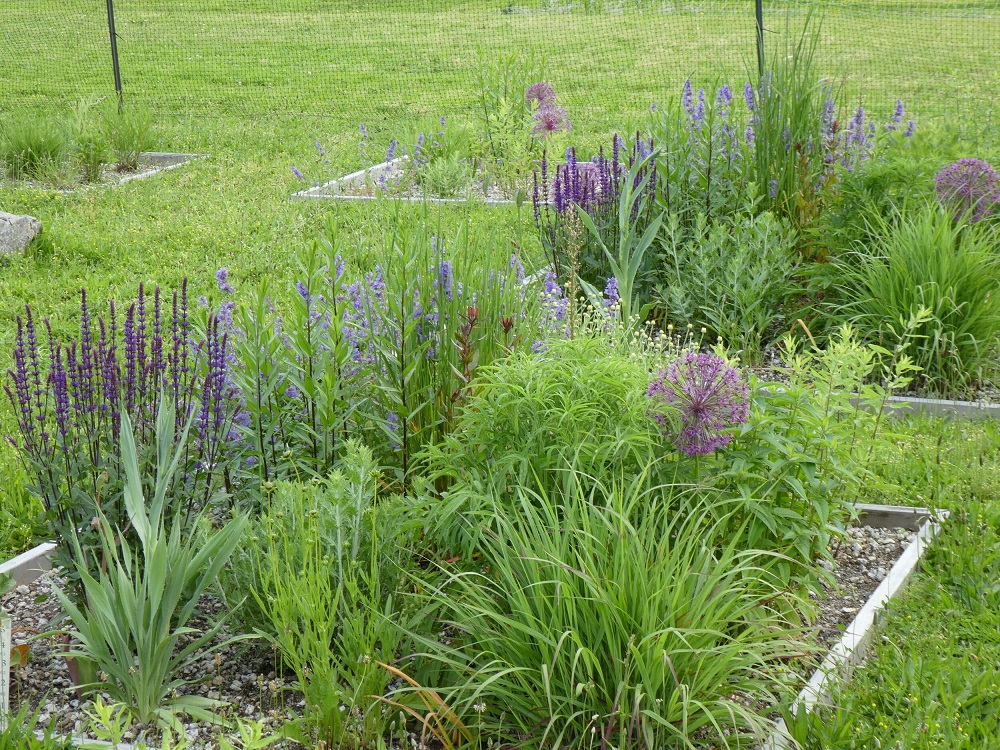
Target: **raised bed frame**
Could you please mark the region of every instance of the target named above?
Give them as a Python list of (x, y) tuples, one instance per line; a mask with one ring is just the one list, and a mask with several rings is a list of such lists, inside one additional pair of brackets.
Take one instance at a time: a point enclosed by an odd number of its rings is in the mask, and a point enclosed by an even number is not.
[[(349, 174), (313, 187), (301, 190), (292, 195), (292, 199), (309, 199), (355, 201), (373, 201), (381, 198), (380, 194), (366, 195), (350, 194), (349, 190), (378, 182), (384, 176), (388, 179), (394, 178), (409, 157), (403, 156)], [(514, 205), (514, 201), (505, 199), (492, 199), (484, 197), (472, 198), (446, 198), (423, 196), (416, 197), (404, 196), (400, 200), (413, 203), (446, 204), (463, 204), (472, 201), (491, 206)]]

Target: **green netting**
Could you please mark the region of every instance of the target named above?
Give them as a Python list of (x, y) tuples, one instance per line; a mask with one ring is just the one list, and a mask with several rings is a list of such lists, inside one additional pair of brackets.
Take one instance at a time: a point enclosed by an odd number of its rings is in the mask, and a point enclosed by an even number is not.
[[(163, 114), (234, 115), (286, 112), (359, 119), (457, 113), (474, 106), (476, 56), (534, 52), (547, 58), (546, 73), (567, 109), (598, 124), (633, 115), (679, 91), (685, 76), (704, 86), (718, 80), (739, 84), (756, 70), (754, 5), (751, 1), (667, 2), (660, 0), (500, 0), (378, 0), (115, 0), (115, 9), (124, 97), (147, 102)], [(898, 96), (921, 115), (990, 112), (1000, 83), (1000, 4), (997, 0), (846, 0), (839, 2), (773, 1), (764, 7), (768, 51), (783, 50), (788, 35), (796, 35), (810, 12), (821, 25), (820, 68), (824, 74), (842, 81), (849, 98), (862, 98), (869, 107), (890, 108)], [(5, 109), (114, 94), (106, 0), (6, 0), (0, 19), (0, 103)]]

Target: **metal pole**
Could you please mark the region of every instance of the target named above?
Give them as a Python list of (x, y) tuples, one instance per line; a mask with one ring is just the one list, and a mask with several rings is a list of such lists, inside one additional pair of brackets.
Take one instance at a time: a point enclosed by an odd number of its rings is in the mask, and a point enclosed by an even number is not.
[[(765, 70), (764, 35), (763, 18), (763, 0), (756, 0), (756, 25), (757, 47), (758, 66), (760, 78), (763, 79)], [(108, 0), (110, 8), (111, 0)]]
[(107, 0), (107, 11), (113, 69), (115, 88), (117, 94), (119, 114), (121, 113), (123, 102), (122, 87), (117, 44), (117, 36), (115, 26), (113, 0)]

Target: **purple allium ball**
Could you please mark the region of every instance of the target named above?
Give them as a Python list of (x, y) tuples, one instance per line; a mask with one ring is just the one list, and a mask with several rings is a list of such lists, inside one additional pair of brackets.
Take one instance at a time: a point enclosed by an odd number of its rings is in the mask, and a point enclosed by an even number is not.
[(566, 111), (562, 108), (554, 106), (546, 105), (540, 108), (534, 115), (534, 120), (535, 124), (532, 131), (534, 135), (546, 136), (552, 133), (559, 132), (565, 132), (571, 129), (571, 123), (567, 118)]
[(530, 104), (535, 103), (541, 108), (555, 105), (556, 97), (554, 89), (549, 83), (543, 82), (538, 82), (530, 86), (527, 90), (525, 96), (526, 101)]
[(991, 215), (994, 209), (1000, 202), (1000, 176), (990, 163), (972, 158), (965, 158), (947, 165), (939, 171), (935, 177), (935, 187), (940, 202), (951, 211), (956, 220), (967, 216), (970, 222), (977, 222)]
[(671, 364), (648, 387), (647, 395), (662, 404), (669, 405), (676, 412), (677, 420), (674, 424), (663, 414), (654, 415), (668, 437), (672, 438), (677, 449), (688, 456), (707, 455), (731, 443), (732, 435), (728, 430), (732, 427), (746, 422), (749, 414), (749, 389), (738, 370), (727, 365), (723, 359), (713, 354), (688, 352)]

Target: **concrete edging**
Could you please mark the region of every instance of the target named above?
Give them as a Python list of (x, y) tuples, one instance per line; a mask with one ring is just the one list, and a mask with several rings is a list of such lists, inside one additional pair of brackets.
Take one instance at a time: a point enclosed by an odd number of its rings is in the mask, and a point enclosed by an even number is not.
[[(902, 592), (916, 570), (923, 554), (931, 540), (937, 536), (948, 515), (946, 511), (937, 518), (927, 508), (857, 504), (859, 519), (868, 518), (873, 522), (864, 524), (879, 528), (900, 527), (918, 531), (917, 537), (910, 543), (849, 625), (793, 702), (791, 709), (793, 713), (801, 710), (810, 711), (820, 705), (829, 705), (832, 689), (839, 683), (850, 682), (854, 666), (864, 660), (866, 653), (882, 624), (881, 618), (888, 602)], [(763, 746), (765, 750), (791, 750), (793, 745), (787, 734), (785, 723), (782, 718)]]
[[(394, 175), (410, 157), (402, 156), (387, 162), (380, 163), (313, 187), (298, 191), (292, 195), (292, 199), (314, 199), (370, 202), (382, 198), (382, 194), (364, 195), (354, 195), (341, 192), (346, 188), (363, 186), (370, 181), (375, 182), (383, 176), (389, 177)], [(446, 198), (423, 196), (415, 197), (386, 195), (385, 197), (397, 198), (405, 202), (436, 204), (463, 204), (471, 202), (492, 206), (514, 205), (514, 201), (503, 199), (475, 198)]]
[(52, 569), (50, 555), (56, 548), (55, 543), (45, 542), (0, 564), (0, 573), (10, 573), (13, 577), (15, 586), (25, 585), (34, 581), (43, 573)]

